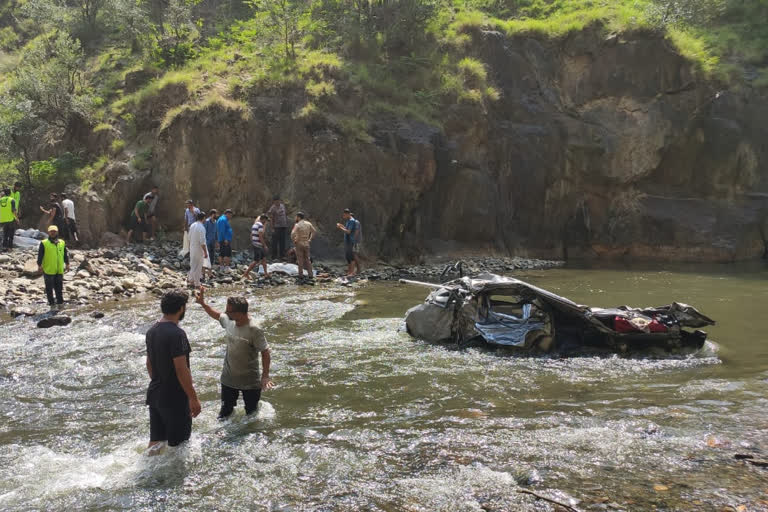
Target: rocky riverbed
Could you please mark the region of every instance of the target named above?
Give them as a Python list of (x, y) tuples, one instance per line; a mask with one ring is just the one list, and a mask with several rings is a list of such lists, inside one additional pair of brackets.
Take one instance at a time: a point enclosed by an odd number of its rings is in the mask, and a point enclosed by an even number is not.
[[(187, 287), (186, 278), (189, 267), (189, 258), (179, 256), (180, 243), (172, 241), (164, 241), (147, 244), (136, 244), (119, 247), (86, 250), (70, 249), (70, 271), (64, 275), (64, 298), (68, 307), (93, 306), (147, 294), (161, 295), (164, 290)], [(31, 247), (0, 254), (0, 266), (4, 277), (0, 281), (0, 309), (6, 310), (11, 316), (36, 316), (48, 310), (42, 277), (37, 272), (37, 249)], [(343, 284), (364, 280), (394, 280), (405, 278), (432, 281), (458, 277), (460, 273), (456, 265), (448, 262), (408, 266), (370, 262), (359, 277), (349, 280), (342, 280)], [(248, 251), (234, 251), (231, 269), (216, 270), (214, 278), (207, 281), (206, 286), (213, 287), (238, 284), (259, 288), (297, 283), (296, 278), (290, 275), (290, 265), (284, 266), (288, 272), (273, 270), (269, 278), (256, 274), (256, 268), (247, 282), (241, 278), (251, 259)], [(561, 266), (563, 262), (513, 258), (481, 258), (464, 261), (462, 271), (466, 276), (485, 272), (508, 273), (518, 270), (542, 269)], [(347, 266), (342, 262), (316, 262), (314, 266), (317, 273), (316, 282), (332, 282), (344, 275)]]

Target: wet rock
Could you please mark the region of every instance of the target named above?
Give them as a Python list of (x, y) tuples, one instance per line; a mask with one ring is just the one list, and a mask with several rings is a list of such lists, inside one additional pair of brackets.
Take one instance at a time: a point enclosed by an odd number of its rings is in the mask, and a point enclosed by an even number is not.
[(61, 315), (63, 316), (54, 316), (42, 319), (38, 321), (37, 326), (39, 328), (49, 328), (55, 326), (65, 326), (71, 323), (72, 319), (68, 316)]
[(27, 316), (33, 316), (37, 314), (36, 310), (31, 307), (21, 306), (18, 306), (11, 308), (10, 313), (12, 317)]

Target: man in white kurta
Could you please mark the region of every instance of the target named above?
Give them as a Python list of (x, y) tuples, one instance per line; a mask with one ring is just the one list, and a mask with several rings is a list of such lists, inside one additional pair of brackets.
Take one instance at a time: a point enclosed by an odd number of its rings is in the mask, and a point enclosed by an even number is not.
[(191, 225), (189, 229), (190, 247), (190, 269), (188, 279), (189, 282), (196, 287), (201, 286), (201, 279), (203, 275), (203, 264), (208, 257), (206, 239), (206, 232), (202, 221), (205, 217), (204, 213), (198, 213), (196, 222)]

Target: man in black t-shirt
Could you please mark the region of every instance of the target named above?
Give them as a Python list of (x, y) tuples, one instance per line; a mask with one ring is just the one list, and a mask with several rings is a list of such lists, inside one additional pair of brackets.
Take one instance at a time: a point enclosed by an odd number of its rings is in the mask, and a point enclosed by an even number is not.
[(57, 193), (51, 193), (49, 196), (49, 209), (46, 209), (40, 206), (40, 210), (49, 216), (46, 225), (54, 225), (58, 228), (61, 239), (69, 241), (69, 232), (65, 220), (63, 208), (59, 202)]
[(147, 392), (146, 403), (149, 407), (150, 425), (150, 449), (164, 441), (170, 446), (176, 446), (190, 438), (192, 418), (200, 413), (201, 407), (192, 382), (189, 363), (190, 346), (185, 332), (177, 324), (184, 318), (188, 296), (184, 291), (174, 290), (164, 294), (161, 301), (162, 319), (155, 323), (146, 334), (147, 357), (146, 366), (151, 380)]

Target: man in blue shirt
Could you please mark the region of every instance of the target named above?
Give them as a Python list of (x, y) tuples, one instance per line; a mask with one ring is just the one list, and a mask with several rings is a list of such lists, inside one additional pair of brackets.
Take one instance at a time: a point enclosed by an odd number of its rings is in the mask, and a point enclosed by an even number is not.
[(220, 248), (220, 267), (229, 267), (232, 252), (231, 243), (233, 234), (231, 226), (229, 222), (233, 215), (232, 209), (226, 209), (223, 215), (220, 216), (217, 221), (217, 235)]
[[(219, 216), (216, 209), (212, 209), (209, 213), (209, 217), (205, 220), (204, 225), (206, 232), (206, 243), (212, 266), (215, 262), (215, 248), (217, 241), (217, 220)], [(213, 277), (213, 272), (212, 268), (208, 268), (209, 276)]]
[(356, 247), (357, 233), (357, 222), (352, 215), (350, 209), (344, 209), (343, 214), (344, 224), (337, 223), (337, 228), (344, 232), (345, 257), (348, 264), (348, 270), (346, 276), (350, 277), (360, 272), (360, 267), (358, 253), (358, 247)]

